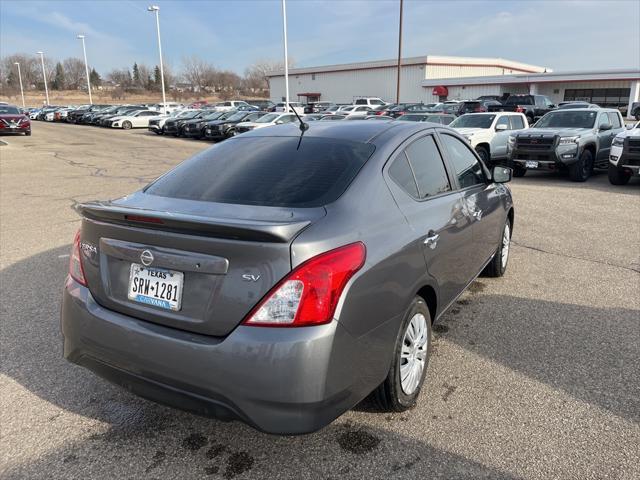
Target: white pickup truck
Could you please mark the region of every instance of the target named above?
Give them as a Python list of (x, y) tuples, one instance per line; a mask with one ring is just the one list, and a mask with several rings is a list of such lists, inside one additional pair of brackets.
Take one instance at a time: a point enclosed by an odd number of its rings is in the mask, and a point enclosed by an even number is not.
[(507, 148), (509, 135), (516, 131), (530, 128), (525, 114), (512, 112), (484, 112), (464, 114), (448, 125), (453, 128), (468, 139), (471, 145), (482, 159), (488, 166), (508, 158)]

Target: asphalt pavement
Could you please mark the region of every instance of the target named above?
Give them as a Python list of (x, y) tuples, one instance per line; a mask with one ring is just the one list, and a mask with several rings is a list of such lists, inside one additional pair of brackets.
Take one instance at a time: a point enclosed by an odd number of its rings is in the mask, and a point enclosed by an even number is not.
[(160, 137), (145, 131), (113, 131), (92, 127), (34, 122), (32, 137), (2, 137), (9, 145), (0, 147), (0, 479), (89, 479), (137, 478), (288, 479), (615, 479), (638, 480), (640, 471), (640, 181), (614, 188), (603, 173), (579, 185), (558, 174), (530, 174), (511, 183), (517, 213), (508, 274), (501, 279), (479, 278), (435, 326), (435, 346), (424, 389), (416, 409), (398, 415), (378, 411), (366, 401), (316, 434), (294, 437), (267, 436), (237, 422), (226, 423), (170, 409), (136, 397), (62, 359), (59, 317), (61, 293), (68, 266), (70, 243), (80, 221), (71, 206), (85, 200), (114, 198), (134, 191), (189, 156), (209, 146), (206, 142)]

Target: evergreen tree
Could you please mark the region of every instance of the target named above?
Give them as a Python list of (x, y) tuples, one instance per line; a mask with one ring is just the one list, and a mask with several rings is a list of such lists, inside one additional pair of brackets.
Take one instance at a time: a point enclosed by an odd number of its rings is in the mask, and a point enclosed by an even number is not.
[(141, 85), (141, 81), (139, 69), (137, 63), (134, 63), (133, 68), (133, 82), (135, 86), (139, 86)]
[(156, 65), (154, 69), (154, 79), (153, 81), (156, 87), (159, 87), (161, 84), (161, 74), (159, 66)]
[(92, 88), (100, 86), (102, 81), (101, 77), (95, 69), (93, 67), (90, 73), (90, 82), (92, 86)]
[(57, 62), (55, 69), (55, 75), (54, 79), (52, 83), (52, 89), (57, 90), (63, 90), (65, 87), (65, 76), (64, 69), (61, 63)]

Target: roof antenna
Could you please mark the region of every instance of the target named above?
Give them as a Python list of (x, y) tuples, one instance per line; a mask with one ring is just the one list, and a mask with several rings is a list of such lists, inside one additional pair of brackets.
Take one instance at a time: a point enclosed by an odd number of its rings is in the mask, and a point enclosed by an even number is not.
[(287, 103), (288, 108), (290, 108), (296, 116), (299, 122), (299, 128), (301, 132), (301, 133), (297, 147), (298, 151), (301, 144), (302, 138), (305, 132), (305, 131), (309, 129), (309, 125), (302, 120), (298, 113), (295, 109), (295, 107), (291, 107), (290, 103)]

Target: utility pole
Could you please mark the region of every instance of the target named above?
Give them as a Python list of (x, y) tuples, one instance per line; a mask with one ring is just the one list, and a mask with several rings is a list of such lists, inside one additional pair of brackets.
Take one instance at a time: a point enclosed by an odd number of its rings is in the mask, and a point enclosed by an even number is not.
[(25, 100), (24, 95), (23, 86), (21, 74), (20, 63), (18, 62), (14, 62), (15, 65), (17, 65), (17, 67), (19, 78), (20, 88), (21, 92), (22, 102), (23, 108), (26, 108), (25, 104)]
[(284, 49), (284, 58), (285, 80), (285, 92), (286, 112), (289, 112), (289, 90), (288, 67), (288, 62), (287, 39), (287, 28), (286, 11), (286, 7), (285, 0), (282, 0), (283, 29)]
[(46, 74), (44, 62), (44, 52), (40, 51), (36, 54), (40, 55), (42, 68), (44, 85), (46, 98), (46, 102), (47, 106), (50, 105), (49, 100), (48, 90)]
[(86, 50), (85, 43), (85, 35), (77, 35), (77, 39), (81, 39), (82, 43), (84, 58), (87, 83), (88, 92), (90, 104), (92, 105), (92, 97), (90, 81), (90, 76), (88, 67)]
[(402, 36), (403, 14), (403, 0), (400, 0), (399, 25), (398, 51), (397, 68), (397, 75), (396, 98), (396, 103), (400, 103), (400, 91), (401, 69), (401, 65), (402, 43)]

